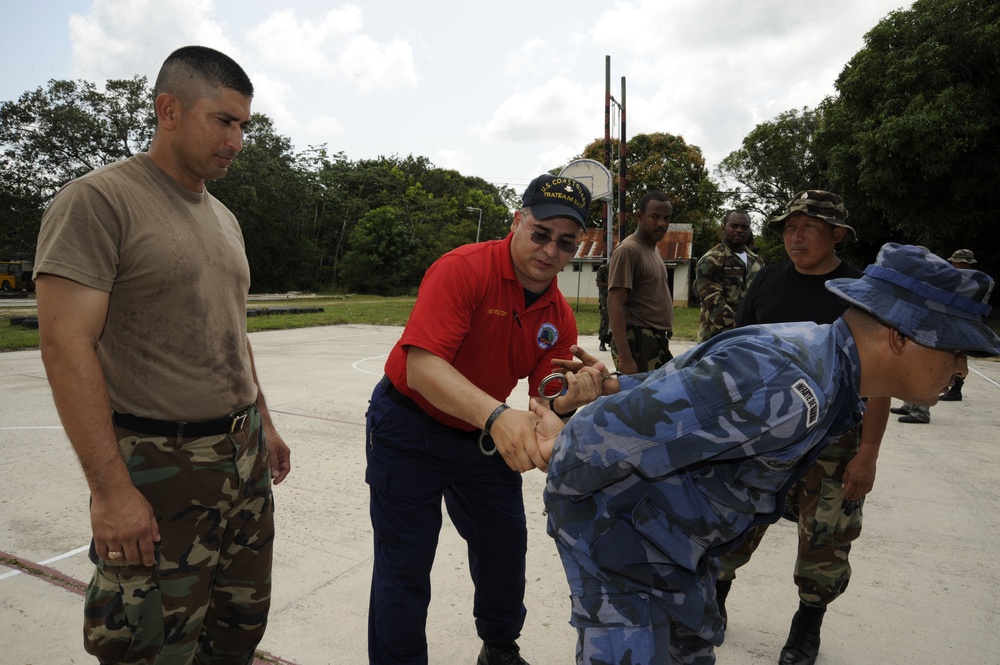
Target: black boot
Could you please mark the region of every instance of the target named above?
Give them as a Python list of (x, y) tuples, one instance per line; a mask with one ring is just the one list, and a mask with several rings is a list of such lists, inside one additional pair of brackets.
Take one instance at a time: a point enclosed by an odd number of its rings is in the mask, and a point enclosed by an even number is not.
[(792, 620), (789, 636), (779, 656), (779, 665), (815, 665), (820, 645), (820, 630), (826, 607), (819, 608), (806, 605), (800, 601), (800, 605)]
[(725, 602), (732, 586), (732, 580), (717, 580), (716, 587), (717, 604), (723, 621), (723, 629), (726, 630), (728, 623), (728, 617)]
[(939, 398), (939, 401), (962, 401), (962, 388), (965, 380), (959, 376), (955, 376), (953, 384), (949, 391)]
[(529, 665), (519, 654), (519, 648), (515, 641), (508, 644), (488, 644), (484, 642), (482, 649), (477, 660), (477, 665)]

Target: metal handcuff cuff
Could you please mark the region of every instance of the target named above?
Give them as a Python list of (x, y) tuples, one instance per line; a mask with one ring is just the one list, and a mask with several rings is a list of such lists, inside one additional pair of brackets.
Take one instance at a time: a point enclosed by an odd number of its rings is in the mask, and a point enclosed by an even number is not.
[[(542, 399), (550, 400), (550, 408), (552, 408), (551, 401), (557, 397), (566, 394), (570, 383), (564, 374), (556, 372), (547, 376), (539, 383), (538, 394)], [(492, 449), (488, 450), (484, 448), (484, 441), (489, 435), (491, 426), (502, 412), (510, 408), (507, 404), (501, 404), (491, 415), (487, 421), (486, 426), (481, 430), (478, 442), (479, 448), (483, 455), (491, 456), (497, 452), (497, 448), (494, 441)], [(546, 393), (546, 387), (553, 382), (560, 382), (560, 391), (550, 398)]]

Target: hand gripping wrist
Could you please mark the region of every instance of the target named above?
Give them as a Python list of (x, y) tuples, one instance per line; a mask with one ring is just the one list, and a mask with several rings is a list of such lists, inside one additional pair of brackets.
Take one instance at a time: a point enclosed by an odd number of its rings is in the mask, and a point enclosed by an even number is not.
[(503, 412), (511, 408), (506, 403), (501, 403), (491, 414), (488, 418), (484, 427), (483, 430), (486, 434), (490, 434), (491, 427)]

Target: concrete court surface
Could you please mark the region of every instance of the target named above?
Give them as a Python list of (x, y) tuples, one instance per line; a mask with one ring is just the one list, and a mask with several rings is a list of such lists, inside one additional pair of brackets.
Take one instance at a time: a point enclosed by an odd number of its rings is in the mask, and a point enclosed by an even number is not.
[[(848, 592), (831, 606), (825, 621), (819, 665), (1000, 664), (1000, 565), (1000, 453), (996, 428), (1000, 417), (1000, 362), (973, 360), (963, 402), (936, 405), (929, 425), (904, 425), (891, 418), (882, 449), (876, 487), (866, 506), (865, 529), (851, 556), (855, 573)], [(366, 662), (366, 619), (372, 550), (364, 472), (364, 414), (369, 392), (380, 377), (383, 360), (402, 329), (351, 325), (252, 334), (259, 374), (277, 425), (292, 449), (293, 472), (276, 490), (278, 528), (271, 621), (260, 650), (274, 663), (359, 665)], [(84, 549), (89, 541), (86, 484), (56, 416), (38, 351), (0, 353), (0, 466), (3, 470), (0, 516), (0, 664), (41, 665), (93, 662), (81, 647), (82, 597), (78, 594), (91, 573)], [(742, 570), (730, 597), (730, 633), (717, 653), (719, 664), (748, 665), (775, 663), (798, 600), (791, 581), (795, 544), (793, 525), (786, 522), (773, 526), (753, 561)], [(519, 644), (531, 664), (569, 665), (574, 659), (575, 632), (568, 624), (568, 591), (554, 547), (545, 533), (541, 492), (545, 477), (535, 470), (523, 476), (529, 527), (527, 621)], [(462, 542), (446, 518), (433, 574), (434, 593), (428, 624), (430, 662), (439, 665), (473, 664), (480, 648), (470, 611), (472, 591)], [(521, 386), (510, 399), (518, 407), (527, 403)], [(584, 337), (581, 343), (596, 351), (596, 338)]]

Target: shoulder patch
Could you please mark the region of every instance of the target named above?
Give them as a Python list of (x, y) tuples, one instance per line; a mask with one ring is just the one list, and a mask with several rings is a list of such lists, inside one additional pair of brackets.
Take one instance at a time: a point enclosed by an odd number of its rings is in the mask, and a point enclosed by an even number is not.
[(544, 322), (540, 327), (536, 335), (536, 341), (539, 347), (543, 349), (547, 349), (552, 347), (558, 339), (559, 335), (558, 331), (554, 325), (548, 322)]
[(800, 379), (796, 383), (792, 385), (792, 392), (802, 400), (807, 408), (807, 427), (812, 427), (818, 422), (819, 416), (819, 407), (818, 400), (812, 389), (804, 379)]

